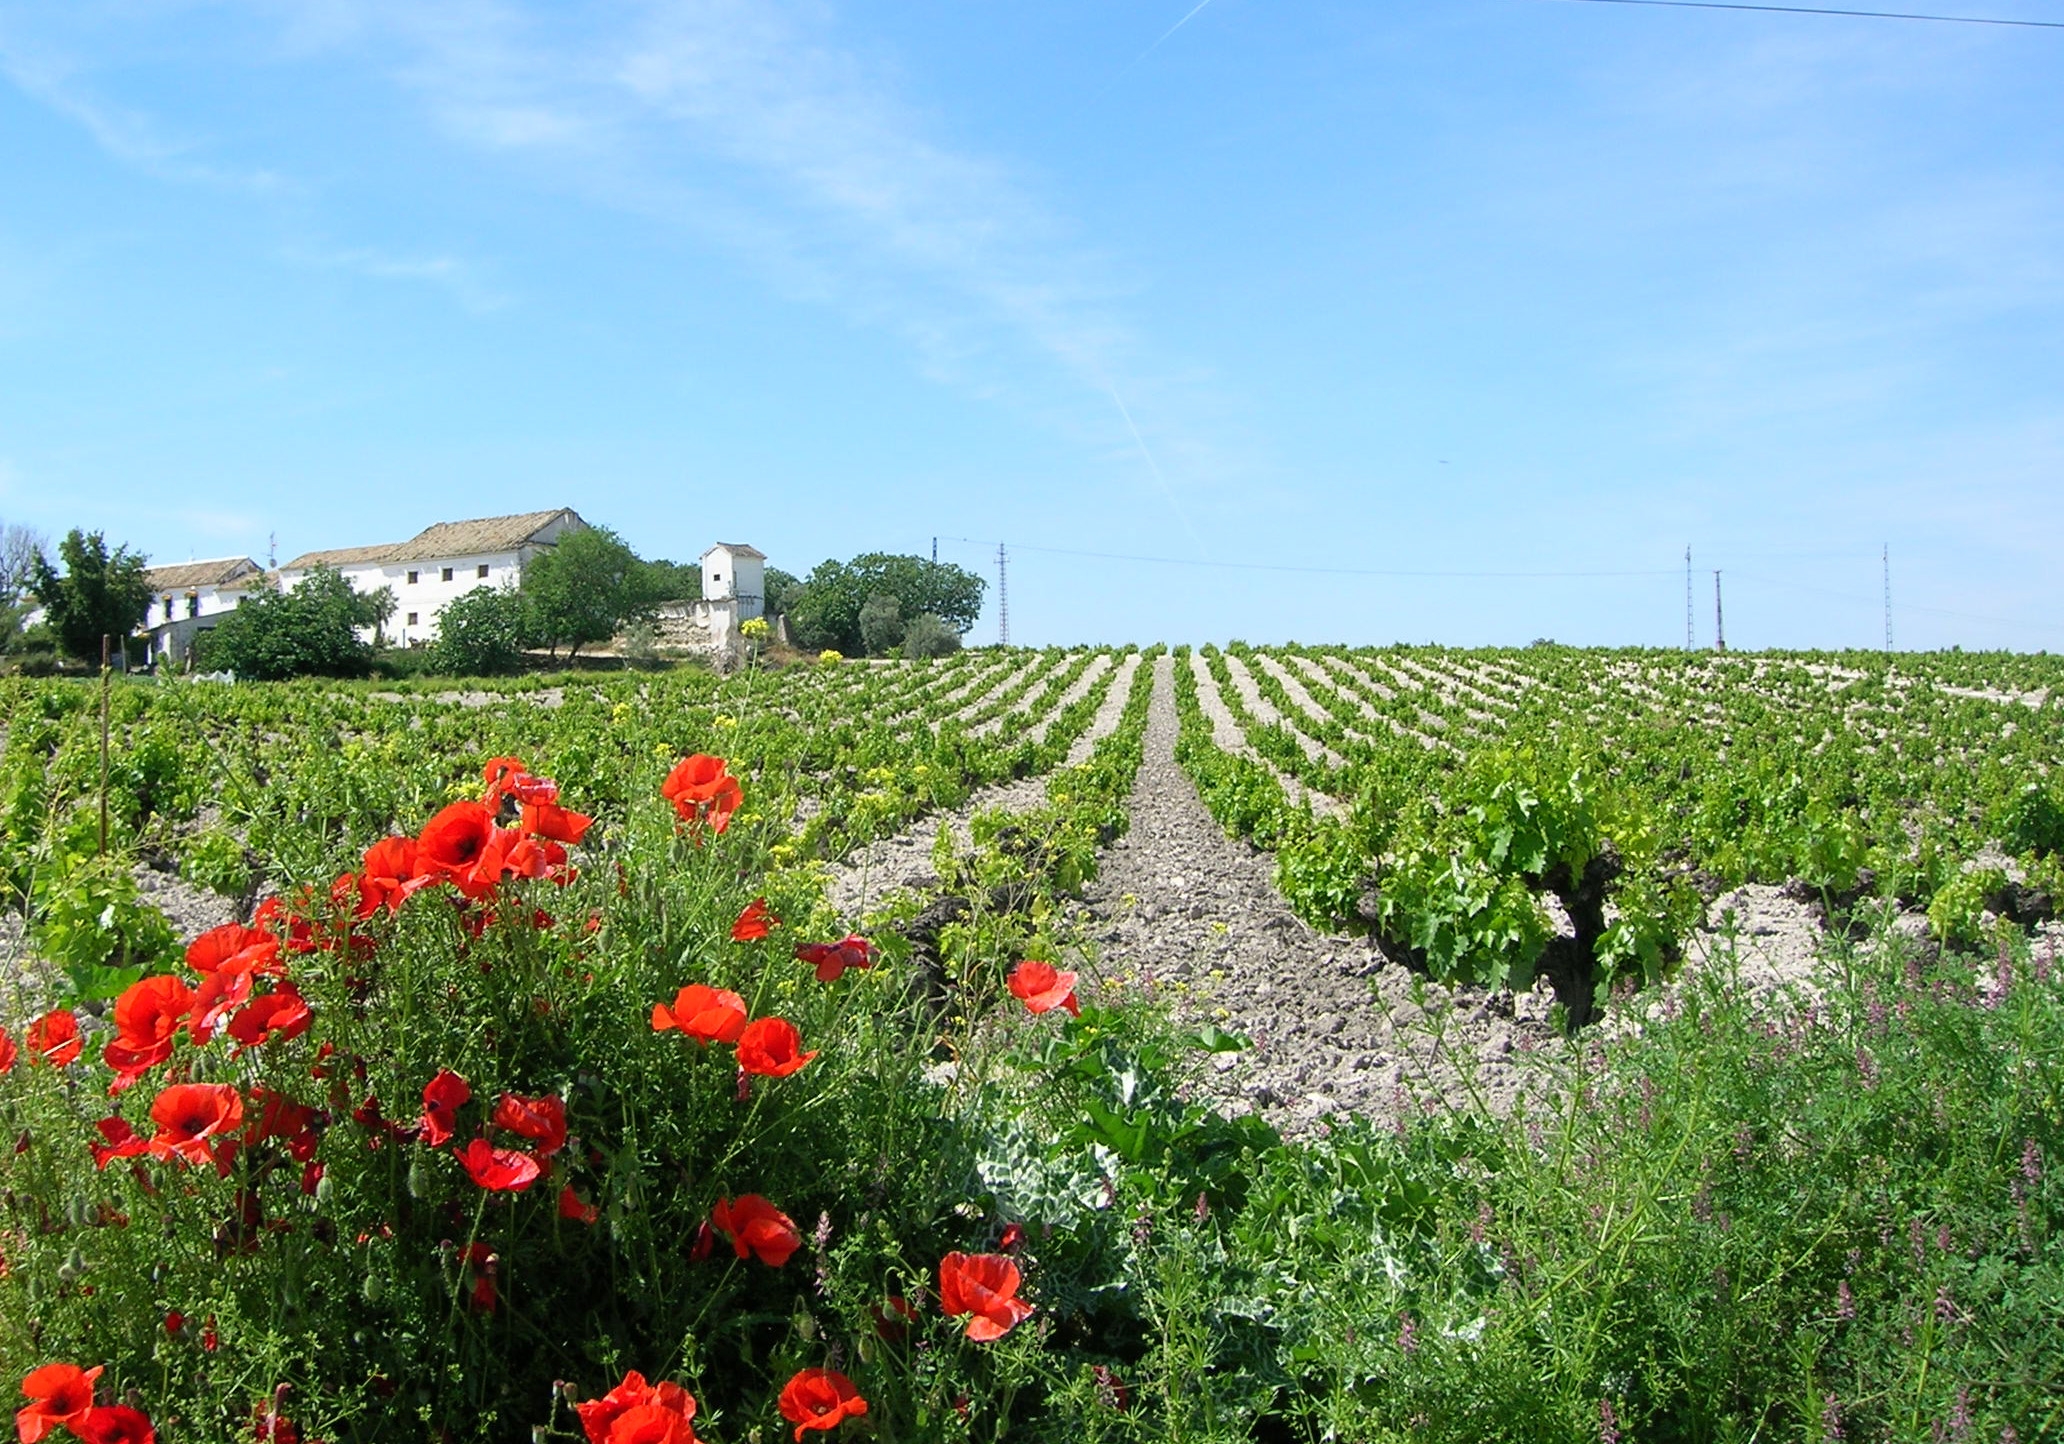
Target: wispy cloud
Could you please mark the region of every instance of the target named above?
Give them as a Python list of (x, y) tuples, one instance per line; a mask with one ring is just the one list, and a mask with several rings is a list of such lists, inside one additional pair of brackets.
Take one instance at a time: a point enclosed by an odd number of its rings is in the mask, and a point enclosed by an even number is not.
[[(389, 65), (451, 139), (504, 158), (527, 160), (596, 201), (652, 217), (727, 247), (791, 297), (827, 305), (904, 337), (931, 378), (1046, 409), (1026, 388), (1028, 359), (1074, 394), (1063, 422), (1131, 457), (1146, 491), (1172, 495), (1214, 449), (1195, 422), (1181, 422), (1188, 383), (1176, 379), (1124, 317), (1123, 269), (1080, 239), (1063, 212), (1007, 160), (943, 140), (941, 120), (909, 97), (890, 68), (840, 43), (835, 15), (826, 5), (765, 0), (698, 0), (624, 5), (594, 25), (496, 0), (471, 0), (430, 8), (365, 0), (350, 27), (336, 21), (342, 0), (311, 0), (354, 45), (383, 35)], [(1182, 459), (1176, 480), (1155, 475), (1153, 452)]]
[(428, 285), (447, 292), (470, 313), (484, 314), (502, 309), (509, 304), (509, 297), (483, 280), (478, 266), (458, 257), (443, 255), (415, 257), (388, 254), (368, 247), (325, 251), (297, 249), (287, 252), (287, 259), (297, 264), (340, 270), (379, 280)]
[[(1144, 494), (1169, 497), (1226, 467), (1192, 377), (1179, 377), (1126, 319), (1127, 268), (1085, 242), (1038, 181), (1009, 160), (948, 140), (945, 120), (916, 99), (892, 62), (847, 41), (828, 0), (633, 0), (605, 7), (559, 7), (504, 0), (235, 0), (210, 10), (239, 17), (216, 38), (241, 65), (340, 63), (402, 86), (446, 139), (589, 202), (644, 216), (732, 251), (787, 296), (825, 305), (905, 339), (924, 374), (1050, 418), (1134, 471)], [(215, 162), (144, 114), (104, 100), (88, 82), (94, 36), (83, 21), (39, 51), (23, 38), (0, 0), (0, 65), (17, 85), (83, 125), (109, 153), (166, 178), (214, 180)], [(458, 257), (354, 240), (294, 259), (397, 282), (441, 286), (472, 311), (492, 310), (507, 299)], [(102, 45), (118, 50), (133, 16), (95, 10)]]
[(0, 75), (29, 96), (78, 124), (109, 155), (160, 179), (255, 191), (279, 191), (288, 183), (273, 171), (223, 165), (203, 158), (203, 145), (172, 133), (153, 117), (100, 96), (65, 53), (53, 47), (34, 43), (0, 13)]

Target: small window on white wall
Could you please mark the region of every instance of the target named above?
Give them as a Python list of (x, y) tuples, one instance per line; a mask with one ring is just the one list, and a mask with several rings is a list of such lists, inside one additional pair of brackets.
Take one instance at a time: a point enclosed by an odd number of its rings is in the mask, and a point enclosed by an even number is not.
[(411, 570), (406, 573), (406, 584), (410, 585), (414, 585), (418, 584), (419, 578), (419, 571)]
[(445, 582), (449, 582), (453, 580), (453, 569), (450, 567), (445, 567), (441, 569), (441, 580)]
[(477, 577), (484, 579), (488, 577), (490, 570), (489, 565), (485, 564), (480, 564), (477, 568)]
[(406, 614), (406, 624), (413, 626), (419, 624), (419, 613), (412, 611)]

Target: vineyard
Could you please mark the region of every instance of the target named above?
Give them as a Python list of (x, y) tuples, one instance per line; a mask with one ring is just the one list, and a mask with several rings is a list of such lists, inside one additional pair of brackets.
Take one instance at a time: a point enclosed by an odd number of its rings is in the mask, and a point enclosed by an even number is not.
[[(2064, 662), (2045, 656), (1228, 647), (974, 651), (939, 660), (407, 686), (0, 682), (0, 928), (15, 959), (0, 1004), (0, 1361), (25, 1381), (21, 1437), (260, 1439), (897, 1439), (2064, 1438), (2063, 976), (2054, 961), (2064, 877)], [(1743, 981), (1783, 951), (1782, 987)]]

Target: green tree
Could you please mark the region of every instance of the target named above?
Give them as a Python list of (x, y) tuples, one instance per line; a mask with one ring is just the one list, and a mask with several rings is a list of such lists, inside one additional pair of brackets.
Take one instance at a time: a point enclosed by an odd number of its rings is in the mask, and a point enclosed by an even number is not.
[(581, 644), (609, 640), (625, 622), (649, 613), (657, 600), (647, 592), (648, 570), (626, 543), (608, 528), (591, 528), (566, 534), (551, 551), (541, 555), (525, 569), (521, 591), (530, 604), (537, 637), (556, 653), (561, 643), (570, 646), (569, 657), (576, 655)]
[(33, 558), (33, 589), (64, 652), (80, 660), (98, 661), (102, 636), (110, 636), (118, 648), (148, 615), (150, 593), (145, 576), (146, 557), (120, 546), (110, 553), (101, 532), (85, 533), (75, 527), (58, 548), (65, 570), (61, 577), (40, 552)]
[(663, 559), (639, 563), (642, 573), (639, 584), (645, 597), (652, 603), (699, 599), (702, 595), (702, 572), (699, 564), (674, 562)]
[(863, 644), (868, 655), (883, 656), (902, 642), (905, 625), (899, 599), (892, 594), (878, 593), (864, 603), (859, 614), (859, 625)]
[(769, 567), (763, 571), (763, 610), (769, 617), (785, 614), (790, 601), (802, 585), (800, 579), (782, 569)]
[(430, 652), (431, 664), (437, 671), (460, 676), (505, 675), (520, 670), (524, 650), (532, 638), (533, 623), (525, 596), (510, 586), (499, 589), (482, 586), (448, 603), (438, 615), (439, 635)]
[(869, 553), (846, 563), (828, 560), (815, 568), (788, 602), (787, 612), (797, 644), (810, 648), (831, 647), (852, 654), (866, 650), (859, 617), (869, 599), (880, 594), (896, 597), (903, 616), (932, 613), (957, 633), (963, 633), (978, 617), (986, 584), (982, 577), (950, 563), (934, 563), (918, 556)]
[(254, 592), (200, 639), (200, 655), (206, 667), (225, 668), (257, 680), (278, 680), (305, 675), (341, 677), (364, 676), (369, 669), (373, 647), (359, 636), (360, 629), (378, 626), (384, 592), (386, 610), (391, 614), (393, 598), (389, 588), (362, 595), (336, 570), (317, 566), (289, 592)]

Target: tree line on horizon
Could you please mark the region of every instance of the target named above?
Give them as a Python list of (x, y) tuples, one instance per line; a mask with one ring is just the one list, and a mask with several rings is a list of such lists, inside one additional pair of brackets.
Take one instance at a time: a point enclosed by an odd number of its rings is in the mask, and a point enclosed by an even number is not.
[[(521, 586), (481, 587), (449, 602), (439, 615), (439, 637), (423, 656), (428, 670), (454, 675), (495, 675), (518, 671), (535, 650), (573, 660), (581, 648), (621, 636), (648, 652), (660, 606), (701, 597), (700, 565), (643, 559), (611, 528), (593, 527), (569, 534), (526, 566)], [(914, 556), (868, 552), (847, 562), (826, 559), (801, 580), (777, 568), (765, 569), (766, 614), (785, 617), (796, 645), (854, 655), (940, 656), (953, 652), (979, 614), (986, 580), (963, 568)], [(148, 618), (154, 594), (147, 579), (148, 557), (121, 544), (110, 548), (103, 532), (73, 528), (59, 544), (54, 566), (42, 538), (26, 527), (0, 526), (0, 651), (28, 670), (55, 670), (58, 655), (91, 665), (100, 662), (102, 637), (115, 638), (118, 654)], [(379, 655), (391, 654), (383, 632), (397, 605), (391, 587), (361, 593), (337, 570), (317, 566), (290, 590), (270, 586), (252, 593), (196, 639), (197, 665), (265, 681), (300, 676), (367, 676)], [(36, 604), (44, 614), (33, 628), (23, 625)]]

